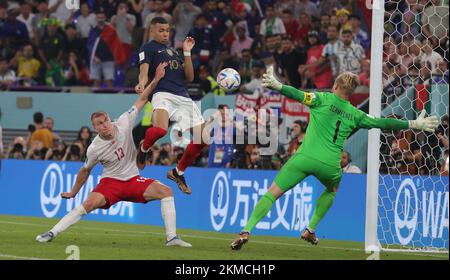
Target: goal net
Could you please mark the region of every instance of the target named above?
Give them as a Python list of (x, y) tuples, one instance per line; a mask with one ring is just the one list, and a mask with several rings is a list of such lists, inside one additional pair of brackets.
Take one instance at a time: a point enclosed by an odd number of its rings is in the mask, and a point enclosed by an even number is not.
[(446, 171), (445, 162), (448, 158), (448, 113), (449, 91), (448, 76), (449, 48), (448, 44), (449, 10), (448, 0), (408, 0), (404, 1), (385, 1), (382, 67), (382, 89), (380, 115), (386, 117), (396, 117), (406, 119), (415, 119), (423, 109), (429, 115), (435, 115), (442, 120), (438, 130), (432, 133), (409, 130), (397, 132), (381, 130), (379, 146), (379, 165), (377, 238), (382, 250), (398, 250), (438, 252), (448, 252), (449, 244), (449, 187), (448, 166)]

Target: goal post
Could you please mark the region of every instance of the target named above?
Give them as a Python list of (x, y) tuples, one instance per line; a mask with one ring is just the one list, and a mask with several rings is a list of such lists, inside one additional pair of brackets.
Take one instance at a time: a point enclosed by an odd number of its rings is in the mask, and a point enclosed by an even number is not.
[(449, 253), (449, 181), (448, 172), (441, 168), (448, 157), (448, 120), (449, 108), (448, 55), (448, 22), (449, 12), (448, 1), (429, 0), (425, 1), (396, 1), (374, 0), (372, 6), (372, 21), (369, 114), (375, 117), (397, 117), (405, 119), (415, 119), (423, 109), (430, 115), (435, 115), (443, 122), (447, 122), (446, 126), (441, 125), (435, 132), (426, 132), (407, 130), (402, 132), (384, 131), (372, 128), (368, 133), (366, 210), (365, 233), (365, 249), (367, 253), (385, 251)]
[[(380, 129), (370, 129), (368, 133), (367, 176), (366, 207), (365, 242), (365, 248), (366, 252), (379, 252), (381, 249), (378, 242), (377, 231), (378, 207), (379, 168)], [(381, 113), (382, 74), (383, 54), (384, 17), (384, 0), (374, 0), (372, 7), (372, 28), (371, 51), (370, 85), (369, 106), (369, 114), (375, 117), (380, 117)]]

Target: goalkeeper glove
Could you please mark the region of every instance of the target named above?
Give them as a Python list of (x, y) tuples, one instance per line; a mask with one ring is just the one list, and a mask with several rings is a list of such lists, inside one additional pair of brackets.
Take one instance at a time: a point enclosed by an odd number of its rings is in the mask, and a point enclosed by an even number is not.
[(263, 74), (262, 81), (262, 86), (268, 88), (279, 91), (282, 87), (282, 84), (277, 80), (273, 74), (273, 65), (269, 66), (265, 74)]
[(426, 112), (424, 109), (420, 114), (418, 118), (415, 120), (410, 120), (409, 123), (409, 128), (413, 129), (422, 130), (429, 132), (434, 132), (435, 128), (439, 125), (439, 121), (437, 117), (436, 116), (426, 117), (425, 116)]

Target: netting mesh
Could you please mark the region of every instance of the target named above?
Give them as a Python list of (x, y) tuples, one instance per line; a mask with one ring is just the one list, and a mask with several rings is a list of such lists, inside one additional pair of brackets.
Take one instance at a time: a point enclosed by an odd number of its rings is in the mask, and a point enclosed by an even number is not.
[(449, 205), (448, 200), (448, 171), (445, 167), (445, 161), (448, 157), (448, 98), (449, 94), (448, 77), (448, 41), (449, 9), (448, 1), (432, 1), (410, 0), (406, 1), (386, 1), (385, 10), (383, 71), (382, 116), (415, 119), (422, 110), (441, 118), (441, 126), (433, 133), (408, 130), (399, 132), (381, 131), (380, 156), (380, 171), (378, 225), (378, 238), (384, 249), (442, 250), (447, 252), (449, 247), (448, 230)]

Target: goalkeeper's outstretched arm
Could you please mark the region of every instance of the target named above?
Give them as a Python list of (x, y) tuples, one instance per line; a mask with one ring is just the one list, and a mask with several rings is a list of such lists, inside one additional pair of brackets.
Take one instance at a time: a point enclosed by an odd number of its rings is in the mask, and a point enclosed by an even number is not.
[(285, 85), (284, 85), (276, 79), (276, 78), (273, 73), (273, 66), (269, 66), (266, 73), (264, 74), (263, 75), (262, 82), (262, 86), (268, 88), (279, 91), (281, 94), (287, 97), (298, 101), (307, 105), (309, 105), (311, 97), (305, 92), (297, 89), (291, 86)]
[(361, 128), (365, 128), (369, 129), (374, 128), (378, 128), (386, 130), (401, 130), (410, 128), (411, 129), (423, 130), (429, 132), (433, 132), (439, 124), (439, 119), (435, 116), (425, 117), (426, 112), (424, 109), (416, 120), (402, 120), (391, 118), (376, 118), (371, 116), (364, 113), (363, 114), (358, 126)]

